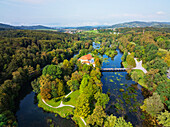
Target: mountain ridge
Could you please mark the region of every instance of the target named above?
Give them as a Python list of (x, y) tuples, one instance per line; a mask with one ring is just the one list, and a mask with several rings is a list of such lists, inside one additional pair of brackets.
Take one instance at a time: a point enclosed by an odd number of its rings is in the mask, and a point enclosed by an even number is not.
[(87, 26), (71, 27), (59, 27), (53, 28), (55, 27), (49, 27), (41, 25), (29, 26), (14, 26), (6, 24), (0, 23), (0, 29), (19, 29), (30, 30), (45, 29), (78, 29), (85, 30), (100, 29), (107, 29), (112, 28), (110, 29), (118, 28), (129, 27), (127, 28), (138, 27), (149, 27), (164, 28), (170, 28), (170, 22), (157, 22), (155, 21), (151, 22), (137, 21), (134, 21), (130, 22), (126, 22), (112, 25), (108, 26), (102, 26), (104, 25), (98, 26)]

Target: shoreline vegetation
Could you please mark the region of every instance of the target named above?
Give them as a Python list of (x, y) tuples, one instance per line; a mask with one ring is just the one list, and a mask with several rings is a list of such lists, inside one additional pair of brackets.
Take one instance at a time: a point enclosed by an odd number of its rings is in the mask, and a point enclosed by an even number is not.
[[(151, 126), (156, 126), (160, 124), (165, 127), (169, 125), (170, 95), (170, 79), (168, 79), (166, 74), (168, 69), (170, 68), (170, 54), (169, 50), (170, 46), (170, 34), (162, 29), (148, 28), (143, 32), (143, 28), (119, 28), (114, 30), (110, 29), (104, 29), (72, 34), (63, 33), (51, 31), (25, 30), (6, 30), (0, 31), (0, 82), (0, 120), (1, 118), (0, 126), (12, 126), (16, 127), (18, 126), (16, 118), (14, 114), (16, 111), (16, 99), (18, 102), (19, 94), (25, 91), (23, 90), (32, 80), (31, 84), (34, 92), (37, 93), (37, 97), (39, 102), (39, 107), (42, 107), (45, 111), (55, 112), (63, 117), (68, 118), (73, 117), (73, 120), (80, 126), (85, 126), (81, 118), (85, 120), (88, 125), (93, 126), (110, 126), (108, 125), (119, 126), (125, 125), (129, 127), (133, 126), (130, 122), (126, 122), (123, 117), (117, 118), (114, 114), (106, 115), (105, 109), (109, 99), (108, 94), (102, 93), (101, 71), (100, 70), (103, 59), (98, 56), (106, 54), (113, 59), (117, 52), (115, 51), (117, 47), (123, 52), (122, 61), (123, 66), (127, 68), (134, 68), (136, 65), (134, 58), (138, 58), (138, 61), (143, 61), (143, 67), (147, 70), (146, 74), (139, 70), (127, 70), (133, 80), (148, 89), (149, 93), (145, 97), (144, 104), (139, 108), (145, 113), (144, 118), (145, 122)], [(81, 64), (76, 59), (90, 52), (91, 52), (95, 58), (96, 67), (94, 69), (92, 65)], [(61, 102), (66, 105), (72, 105), (76, 108), (69, 107), (53, 108), (46, 105), (42, 100), (43, 98), (46, 103), (54, 107), (60, 106)], [(100, 43), (100, 49), (93, 49), (92, 42)], [(67, 97), (63, 97), (70, 92), (68, 91), (75, 91)], [(74, 58), (72, 58), (76, 52), (80, 53)], [(118, 34), (112, 34), (116, 31)], [(131, 55), (127, 53), (131, 51)]]

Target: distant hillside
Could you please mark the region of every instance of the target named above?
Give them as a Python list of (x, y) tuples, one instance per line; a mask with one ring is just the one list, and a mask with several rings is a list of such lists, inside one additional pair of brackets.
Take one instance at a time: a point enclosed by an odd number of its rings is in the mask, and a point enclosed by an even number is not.
[(130, 28), (135, 27), (149, 27), (164, 28), (169, 28), (170, 22), (147, 22), (136, 21), (132, 22), (129, 22), (117, 24), (110, 26), (90, 26), (74, 27), (65, 27), (61, 29), (76, 29), (87, 30), (91, 30), (95, 28), (100, 29), (115, 28), (122, 28), (126, 27)]
[(32, 26), (14, 26), (0, 23), (0, 29), (19, 29), (30, 30), (43, 29), (53, 29), (53, 28), (40, 25)]
[(134, 27), (156, 27), (154, 26), (159, 27), (160, 25), (160, 27), (164, 25), (170, 25), (170, 22), (147, 22), (133, 21), (135, 22), (130, 22), (118, 24), (113, 25), (108, 27), (109, 28), (116, 28), (127, 27), (131, 27), (129, 28)]
[[(74, 27), (64, 27), (56, 28), (61, 31), (65, 29), (72, 29), (87, 30), (93, 30), (94, 28), (99, 29), (117, 28), (121, 28), (128, 27), (126, 28), (141, 27), (149, 27), (164, 28), (170, 28), (170, 22), (147, 22), (136, 21), (132, 22), (129, 22), (117, 24), (110, 26), (90, 26)], [(29, 26), (14, 26), (0, 23), (0, 30), (9, 29), (20, 29), (29, 30), (44, 29), (42, 30), (49, 29), (55, 29), (51, 27), (41, 26), (43, 25)]]

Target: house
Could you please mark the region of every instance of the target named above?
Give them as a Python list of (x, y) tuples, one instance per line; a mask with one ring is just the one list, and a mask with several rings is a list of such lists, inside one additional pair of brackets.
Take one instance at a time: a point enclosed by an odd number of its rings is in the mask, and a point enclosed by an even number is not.
[(81, 63), (89, 65), (92, 64), (94, 68), (95, 66), (95, 64), (94, 59), (91, 54), (87, 54), (89, 55), (85, 55), (79, 58), (78, 61), (81, 61)]

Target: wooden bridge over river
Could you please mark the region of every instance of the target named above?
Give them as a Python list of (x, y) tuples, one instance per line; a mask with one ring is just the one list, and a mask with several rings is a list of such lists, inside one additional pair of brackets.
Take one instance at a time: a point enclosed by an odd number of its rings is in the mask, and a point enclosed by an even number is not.
[(129, 68), (101, 68), (101, 71), (104, 72), (112, 72), (121, 71), (125, 71)]

